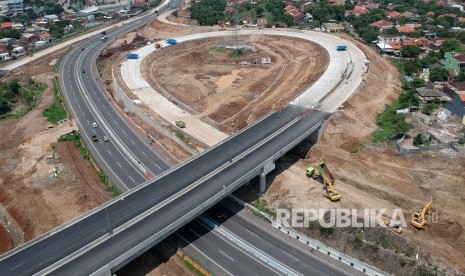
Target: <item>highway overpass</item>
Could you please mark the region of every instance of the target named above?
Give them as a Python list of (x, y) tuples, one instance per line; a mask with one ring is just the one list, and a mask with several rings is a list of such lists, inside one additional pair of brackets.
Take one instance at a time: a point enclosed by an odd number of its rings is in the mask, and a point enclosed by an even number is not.
[[(329, 114), (296, 106), (289, 106), (281, 111), (272, 114), (190, 160), (163, 173), (155, 179), (111, 201), (106, 208), (101, 207), (86, 215), (2, 256), (0, 263), (0, 271), (4, 271), (11, 275), (29, 275), (40, 272), (61, 275), (85, 275), (95, 273), (102, 274), (120, 267), (139, 254), (155, 244), (254, 177), (263, 173), (263, 169), (269, 166), (291, 148), (317, 130)], [(107, 214), (113, 230), (110, 236)]]

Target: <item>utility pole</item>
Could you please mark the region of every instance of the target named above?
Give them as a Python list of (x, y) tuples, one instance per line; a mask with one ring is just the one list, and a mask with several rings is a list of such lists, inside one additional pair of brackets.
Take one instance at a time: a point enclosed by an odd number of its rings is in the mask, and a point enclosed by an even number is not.
[(108, 223), (109, 233), (111, 237), (113, 235), (113, 231), (107, 208), (107, 201), (106, 201), (102, 191), (97, 188), (93, 186), (90, 186), (100, 193), (101, 196), (103, 201), (104, 201), (104, 207), (106, 215), (107, 223)]
[(236, 46), (236, 50), (239, 54), (239, 36), (238, 15), (238, 9), (237, 0), (234, 0), (235, 19), (235, 32)]

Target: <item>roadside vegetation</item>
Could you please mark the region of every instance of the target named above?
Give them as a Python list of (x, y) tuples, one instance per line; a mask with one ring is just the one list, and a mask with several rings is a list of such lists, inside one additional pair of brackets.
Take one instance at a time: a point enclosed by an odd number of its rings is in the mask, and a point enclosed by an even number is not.
[[(256, 23), (258, 19), (262, 18), (266, 19), (267, 27), (284, 25), (291, 26), (295, 23), (293, 17), (284, 11), (285, 5), (281, 0), (271, 0), (263, 3), (251, 2), (245, 2), (237, 5), (238, 24), (242, 25), (244, 20), (249, 22)], [(236, 17), (235, 11), (229, 12), (224, 12), (226, 7), (226, 2), (222, 0), (219, 1), (215, 0), (204, 0), (200, 1), (194, 1), (191, 8), (191, 18), (196, 20), (201, 25), (214, 25), (223, 22), (230, 22), (231, 24), (235, 24)]]
[(61, 136), (58, 140), (60, 142), (69, 141), (73, 143), (75, 147), (81, 154), (88, 165), (93, 168), (101, 183), (104, 187), (107, 192), (111, 194), (114, 198), (118, 196), (122, 193), (119, 190), (104, 173), (100, 170), (96, 168), (96, 164), (93, 161), (88, 149), (87, 149), (82, 141), (78, 132), (72, 130), (72, 132)]
[(203, 26), (206, 25), (212, 25), (216, 24), (220, 21), (224, 20), (224, 11), (227, 3), (223, 0), (203, 0), (201, 1), (193, 1), (191, 9), (191, 18), (197, 20), (199, 24)]
[(56, 80), (53, 80), (53, 85), (54, 95), (55, 99), (52, 105), (43, 111), (43, 116), (47, 118), (48, 121), (55, 124), (59, 121), (64, 119), (67, 117), (67, 113), (64, 107)]
[(47, 87), (47, 85), (29, 78), (26, 82), (21, 82), (15, 79), (8, 82), (0, 82), (0, 119), (9, 118), (17, 118), (23, 116), (29, 112), (36, 103), (43, 93)]
[(403, 88), (404, 90), (396, 102), (385, 106), (385, 110), (376, 116), (376, 121), (378, 128), (373, 134), (372, 139), (375, 143), (399, 138), (413, 128), (413, 126), (405, 121), (405, 114), (397, 114), (397, 110), (408, 108), (414, 106), (418, 106), (419, 102), (419, 97), (415, 91), (416, 88), (424, 86), (424, 82), (418, 78), (410, 82), (404, 83)]
[(275, 218), (276, 216), (276, 212), (273, 210), (267, 207), (268, 204), (266, 200), (264, 199), (259, 198), (252, 202), (252, 205), (258, 209), (259, 210), (270, 215)]

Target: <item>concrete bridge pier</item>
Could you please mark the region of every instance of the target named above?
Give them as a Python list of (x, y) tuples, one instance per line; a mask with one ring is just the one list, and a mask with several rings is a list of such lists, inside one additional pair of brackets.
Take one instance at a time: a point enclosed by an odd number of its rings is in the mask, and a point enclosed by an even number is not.
[(258, 195), (260, 195), (264, 193), (266, 189), (266, 175), (270, 172), (275, 169), (275, 165), (273, 161), (274, 160), (267, 160), (259, 175), (259, 190)]

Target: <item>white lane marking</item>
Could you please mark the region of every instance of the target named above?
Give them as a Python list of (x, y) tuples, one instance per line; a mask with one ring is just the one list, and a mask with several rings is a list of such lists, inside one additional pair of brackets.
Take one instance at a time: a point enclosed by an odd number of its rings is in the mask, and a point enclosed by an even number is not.
[(129, 175), (128, 176), (133, 182), (137, 182)]
[(195, 246), (192, 243), (188, 242), (188, 240), (182, 236), (177, 232), (176, 231), (176, 235), (180, 237), (185, 243), (190, 245), (189, 246), (193, 248), (198, 252), (200, 253), (211, 262), (221, 269), (226, 273), (229, 275), (233, 276), (233, 274), (232, 274), (223, 267), (216, 262), (212, 259), (209, 257), (199, 249)]
[(82, 110), (82, 114), (85, 118), (85, 114)]
[(253, 232), (248, 229), (246, 229), (246, 231), (255, 236), (258, 237), (258, 235), (257, 234)]
[(111, 157), (111, 155), (112, 155), (110, 151), (111, 150), (107, 150), (107, 151)]
[(289, 253), (285, 251), (282, 252), (284, 253), (296, 261), (300, 260), (299, 259)]
[(121, 168), (122, 168), (121, 164), (117, 161), (116, 160), (117, 165)]
[(142, 153), (143, 154), (148, 158), (148, 156), (143, 150)]
[(229, 256), (225, 253), (223, 251), (219, 250), (220, 254), (221, 253), (228, 258), (233, 261), (235, 260), (233, 258)]
[(135, 145), (137, 144), (131, 139), (131, 142)]
[[(229, 238), (225, 236), (222, 236), (225, 234), (219, 232), (218, 229), (212, 229), (208, 226), (204, 224), (204, 222), (200, 220), (202, 219), (196, 218), (195, 221), (199, 223), (201, 226), (210, 231), (215, 235), (238, 250), (239, 251), (248, 256), (253, 260), (259, 264), (274, 272), (278, 275), (282, 275), (282, 273), (275, 270), (275, 267), (274, 267), (263, 260), (260, 257), (253, 253), (248, 251), (243, 247), (229, 240)], [(274, 259), (263, 252), (258, 250), (257, 248), (253, 247), (256, 250), (261, 254), (271, 259)], [(248, 244), (250, 246), (252, 246), (239, 237), (235, 236), (239, 239), (244, 243)], [(224, 227), (221, 228), (225, 229)]]
[(90, 123), (90, 122), (87, 118), (86, 120), (89, 125)]
[(78, 102), (78, 106), (80, 110), (81, 108), (81, 106)]

